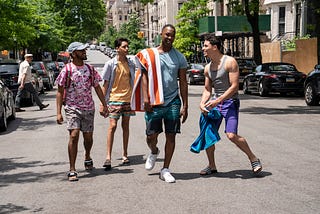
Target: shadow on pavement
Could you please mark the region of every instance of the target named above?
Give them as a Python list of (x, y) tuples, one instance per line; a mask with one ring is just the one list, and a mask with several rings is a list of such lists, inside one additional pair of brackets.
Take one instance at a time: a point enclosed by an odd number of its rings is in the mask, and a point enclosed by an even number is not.
[[(189, 180), (201, 178), (209, 178), (214, 177), (219, 178), (242, 179), (248, 179), (261, 178), (272, 175), (272, 173), (264, 171), (263, 171), (257, 176), (255, 176), (253, 175), (251, 170), (233, 170), (235, 171), (223, 172), (219, 172), (214, 174), (203, 176), (202, 176), (198, 173), (174, 173), (173, 171), (172, 175), (178, 180)], [(148, 174), (151, 175), (159, 175), (159, 173), (155, 173), (153, 174)]]
[(8, 174), (4, 174), (4, 172), (9, 172), (13, 170), (17, 170), (21, 169), (25, 170), (30, 168), (47, 166), (64, 165), (68, 163), (66, 162), (58, 162), (46, 163), (42, 161), (33, 161), (23, 162), (19, 162), (17, 161), (24, 158), (22, 157), (18, 157), (14, 158), (6, 158), (0, 159), (0, 170), (2, 174), (0, 177), (1, 177), (0, 183), (0, 187), (9, 186), (7, 185), (13, 184), (20, 183), (41, 182), (54, 177), (60, 177), (61, 173), (61, 172), (52, 173), (51, 171), (39, 172), (34, 172), (31, 170), (27, 171)]
[(0, 213), (2, 214), (6, 214), (13, 213), (22, 212), (28, 210), (29, 210), (29, 209), (23, 206), (19, 206), (11, 203), (8, 203), (4, 205), (0, 205)]
[(307, 106), (303, 107), (299, 106), (288, 106), (288, 108), (273, 108), (259, 107), (241, 108), (240, 111), (241, 113), (256, 114), (277, 115), (286, 114), (320, 114), (320, 108), (316, 108)]

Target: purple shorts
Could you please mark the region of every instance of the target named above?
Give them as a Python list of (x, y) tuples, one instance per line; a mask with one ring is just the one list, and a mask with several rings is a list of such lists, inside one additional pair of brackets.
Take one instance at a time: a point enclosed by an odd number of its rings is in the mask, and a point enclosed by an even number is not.
[(238, 130), (238, 126), (239, 112), (240, 103), (239, 99), (228, 99), (218, 104), (216, 108), (219, 110), (222, 116), (221, 118), (217, 120), (215, 124), (218, 129), (219, 129), (220, 126), (223, 118), (225, 119), (225, 133), (233, 133), (237, 134)]

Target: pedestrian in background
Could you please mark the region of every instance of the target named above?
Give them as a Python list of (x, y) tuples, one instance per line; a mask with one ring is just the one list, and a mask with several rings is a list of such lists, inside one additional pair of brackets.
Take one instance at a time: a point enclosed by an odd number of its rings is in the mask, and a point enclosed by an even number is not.
[(33, 54), (25, 54), (24, 56), (25, 60), (24, 61), (20, 63), (19, 72), (18, 83), (20, 84), (18, 90), (15, 100), (15, 108), (16, 112), (22, 112), (26, 110), (22, 109), (20, 104), (21, 100), (21, 95), (26, 91), (30, 92), (32, 94), (30, 95), (34, 97), (36, 103), (39, 107), (40, 111), (41, 110), (48, 107), (50, 105), (48, 104), (43, 104), (40, 99), (38, 95), (38, 93), (33, 86), (31, 81), (32, 81), (31, 63), (33, 58)]
[[(239, 111), (240, 103), (238, 96), (239, 80), (239, 68), (235, 59), (231, 56), (223, 55), (221, 51), (222, 43), (219, 39), (212, 35), (205, 36), (205, 39), (203, 49), (204, 56), (210, 58), (211, 62), (205, 66), (205, 85), (200, 104), (200, 109), (202, 113), (207, 114), (209, 110), (215, 107), (219, 110), (222, 115), (215, 124), (218, 130), (224, 117), (225, 121), (225, 132), (228, 139), (236, 145), (242, 151), (247, 155), (251, 163), (253, 173), (258, 174), (263, 169), (260, 161), (252, 152), (245, 138), (237, 134), (238, 130)], [(207, 175), (218, 172), (217, 171), (214, 158), (215, 145), (214, 145), (206, 149), (207, 156), (209, 163), (209, 165), (199, 173), (202, 175)], [(212, 97), (212, 88), (214, 88), (214, 93)]]
[(122, 159), (122, 164), (129, 164), (128, 152), (129, 132), (129, 125), (130, 117), (135, 115), (135, 112), (131, 108), (130, 102), (131, 98), (134, 81), (135, 73), (135, 65), (133, 61), (127, 57), (128, 52), (129, 48), (129, 43), (128, 39), (124, 38), (119, 38), (115, 40), (114, 44), (117, 54), (114, 58), (105, 63), (102, 73), (102, 77), (104, 81), (102, 90), (105, 97), (106, 102), (108, 106), (109, 114), (109, 126), (107, 134), (106, 147), (107, 145), (106, 156), (106, 160), (103, 166), (106, 170), (110, 170), (111, 168), (112, 149), (114, 140), (114, 135), (117, 128), (117, 123), (121, 116), (122, 118), (121, 125), (123, 134), (122, 137), (123, 144)]
[[(145, 114), (147, 143), (151, 151), (146, 160), (145, 167), (148, 170), (152, 170), (160, 151), (157, 146), (159, 133), (163, 132), (162, 127), (164, 123), (166, 141), (163, 167), (160, 172), (160, 179), (170, 183), (176, 182), (169, 169), (170, 163), (175, 149), (176, 137), (176, 133), (180, 133), (180, 129), (181, 123), (180, 118), (182, 115), (182, 124), (186, 121), (188, 114), (188, 87), (186, 78), (187, 62), (184, 56), (177, 50), (173, 46), (176, 31), (174, 25), (168, 24), (162, 28), (161, 35), (162, 40), (160, 45), (156, 48), (151, 48), (140, 51), (137, 55), (140, 62), (139, 64), (142, 74), (136, 83), (134, 88), (134, 92), (132, 102), (133, 109), (141, 110), (145, 110)], [(141, 82), (142, 92), (138, 86)], [(137, 72), (137, 77), (139, 76), (139, 72)]]
[(94, 89), (104, 107), (101, 109), (100, 114), (104, 116), (106, 112), (106, 105), (101, 87), (100, 87), (99, 83), (102, 79), (94, 67), (84, 62), (87, 58), (86, 53), (87, 44), (83, 44), (79, 42), (74, 42), (69, 45), (67, 50), (72, 58), (72, 62), (66, 64), (55, 81), (58, 86), (58, 90), (56, 95), (57, 115), (57, 123), (62, 125), (63, 119), (61, 112), (64, 99), (65, 103), (64, 109), (67, 121), (67, 128), (69, 132), (69, 136), (68, 149), (70, 169), (68, 173), (68, 177), (69, 181), (78, 181), (78, 174), (75, 167), (80, 130), (83, 134), (85, 151), (84, 164), (86, 170), (91, 170), (93, 167), (93, 161), (90, 155), (91, 149), (93, 145), (94, 116), (95, 112), (95, 107), (92, 95), (92, 86)]

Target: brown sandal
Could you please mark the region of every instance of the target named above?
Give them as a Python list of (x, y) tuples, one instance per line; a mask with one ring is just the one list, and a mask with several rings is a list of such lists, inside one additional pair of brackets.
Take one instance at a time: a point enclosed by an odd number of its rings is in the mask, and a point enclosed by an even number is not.
[(128, 164), (130, 163), (130, 159), (129, 161), (128, 157), (122, 157), (122, 163), (123, 165)]

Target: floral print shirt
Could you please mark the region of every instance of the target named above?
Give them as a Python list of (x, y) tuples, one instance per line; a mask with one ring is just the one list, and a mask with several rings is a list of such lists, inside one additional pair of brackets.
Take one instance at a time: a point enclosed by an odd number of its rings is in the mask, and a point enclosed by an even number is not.
[(82, 66), (77, 66), (71, 63), (71, 73), (69, 70), (70, 79), (68, 87), (67, 84), (67, 68), (70, 69), (70, 64), (65, 66), (61, 71), (59, 75), (56, 80), (56, 84), (65, 88), (66, 92), (65, 103), (66, 101), (66, 107), (69, 107), (82, 110), (95, 110), (94, 102), (92, 96), (92, 86), (95, 87), (99, 85), (99, 83), (102, 79), (98, 72), (94, 68), (93, 66), (86, 64)]

